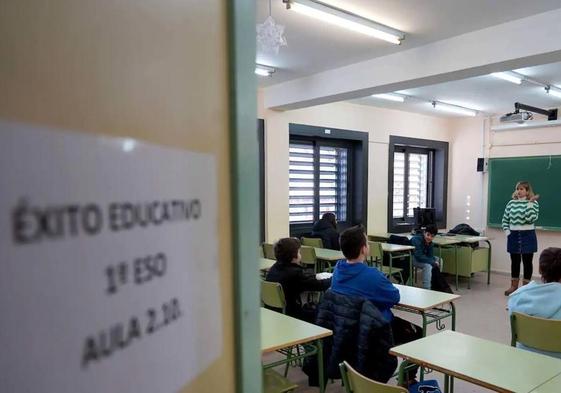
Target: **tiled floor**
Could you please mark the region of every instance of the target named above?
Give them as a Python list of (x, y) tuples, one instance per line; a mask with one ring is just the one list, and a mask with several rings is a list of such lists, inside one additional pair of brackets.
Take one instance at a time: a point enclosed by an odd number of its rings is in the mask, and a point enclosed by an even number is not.
[[(467, 289), (467, 281), (460, 281), (460, 290), (454, 291), (463, 297), (456, 302), (457, 317), (456, 330), (468, 334), (506, 344), (510, 344), (510, 330), (506, 305), (506, 298), (503, 293), (510, 283), (509, 277), (497, 274), (491, 274), (491, 285), (486, 285), (486, 274), (478, 273), (472, 278), (471, 289)], [(318, 392), (317, 388), (307, 387), (307, 376), (298, 368), (292, 367), (289, 372), (289, 379), (300, 386), (295, 392)], [(466, 382), (456, 379), (455, 386), (455, 393), (490, 392), (488, 390)], [(343, 393), (344, 389), (339, 380), (332, 384), (328, 384), (326, 392), (331, 393)], [(439, 380), (439, 385), (443, 387), (442, 375), (435, 373), (430, 373), (425, 378)], [(419, 324), (419, 320), (407, 313), (399, 313), (399, 315)], [(429, 327), (429, 334), (433, 334), (436, 330), (434, 324)]]

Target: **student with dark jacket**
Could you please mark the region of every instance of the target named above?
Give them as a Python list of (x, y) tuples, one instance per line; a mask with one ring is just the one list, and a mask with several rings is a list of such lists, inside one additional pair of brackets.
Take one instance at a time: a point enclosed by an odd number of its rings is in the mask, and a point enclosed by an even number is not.
[[(331, 291), (343, 295), (359, 297), (372, 302), (391, 326), (396, 346), (422, 337), (422, 329), (415, 325), (403, 319), (394, 316), (391, 310), (400, 300), (399, 290), (377, 269), (363, 264), (369, 254), (369, 250), (367, 238), (362, 227), (357, 226), (349, 228), (342, 232), (340, 239), (341, 249), (346, 259), (338, 261), (333, 273)], [(414, 383), (416, 368), (408, 374), (409, 383)]]
[(337, 230), (337, 223), (335, 213), (328, 212), (323, 214), (322, 218), (315, 223), (312, 229), (311, 236), (317, 238), (321, 238), (323, 243), (323, 247), (329, 249), (338, 250), (340, 249), (339, 240), (339, 234)]
[(276, 263), (271, 267), (266, 276), (266, 281), (277, 282), (282, 286), (286, 301), (286, 311), (287, 315), (313, 323), (315, 320), (315, 311), (307, 311), (302, 308), (301, 295), (303, 291), (325, 291), (330, 287), (331, 279), (317, 280), (314, 274), (310, 273), (306, 273), (301, 265), (300, 243), (297, 239), (291, 238), (282, 238), (274, 246), (274, 250), (276, 259)]
[[(316, 324), (332, 331), (333, 335), (323, 340), (323, 349), (325, 369), (324, 378), (341, 379), (339, 364), (344, 360), (348, 361), (357, 371), (369, 378), (385, 384), (391, 377), (397, 366), (397, 359), (388, 352), (394, 345), (390, 323), (373, 303), (363, 298), (338, 294), (329, 289), (324, 295), (318, 307), (318, 312)], [(309, 386), (319, 386), (319, 378), (317, 370), (317, 359), (310, 357), (304, 360), (304, 372), (309, 376)]]

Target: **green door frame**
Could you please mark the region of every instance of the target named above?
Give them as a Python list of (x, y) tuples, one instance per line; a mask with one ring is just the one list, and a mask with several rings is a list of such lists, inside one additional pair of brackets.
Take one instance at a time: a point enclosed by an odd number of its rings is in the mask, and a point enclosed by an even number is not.
[(228, 27), (230, 123), (232, 214), (234, 293), (235, 346), (236, 392), (258, 392), (262, 390), (260, 339), (259, 277), (257, 266), (257, 247), (259, 243), (258, 148), (256, 128), (257, 120), (257, 86), (254, 71), (256, 55), (256, 0), (229, 0), (228, 5)]

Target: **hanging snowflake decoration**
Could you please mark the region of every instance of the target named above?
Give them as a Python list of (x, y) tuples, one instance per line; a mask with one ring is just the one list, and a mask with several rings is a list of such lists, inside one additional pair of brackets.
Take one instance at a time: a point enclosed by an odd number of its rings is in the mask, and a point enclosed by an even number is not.
[(281, 46), (287, 46), (287, 42), (284, 33), (285, 26), (277, 24), (270, 14), (263, 23), (257, 25), (257, 46), (263, 51), (278, 54)]

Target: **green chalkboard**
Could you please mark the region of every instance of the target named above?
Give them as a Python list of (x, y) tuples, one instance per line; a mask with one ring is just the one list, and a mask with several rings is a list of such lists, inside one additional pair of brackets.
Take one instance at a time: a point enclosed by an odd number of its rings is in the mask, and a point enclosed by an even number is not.
[(495, 158), (489, 160), (488, 207), (488, 226), (493, 227), (500, 227), (505, 206), (511, 198), (516, 182), (523, 180), (530, 182), (535, 193), (540, 195), (539, 203), (540, 207), (540, 212), (536, 227), (540, 229), (561, 231), (561, 155), (551, 156), (517, 157), (513, 158)]

